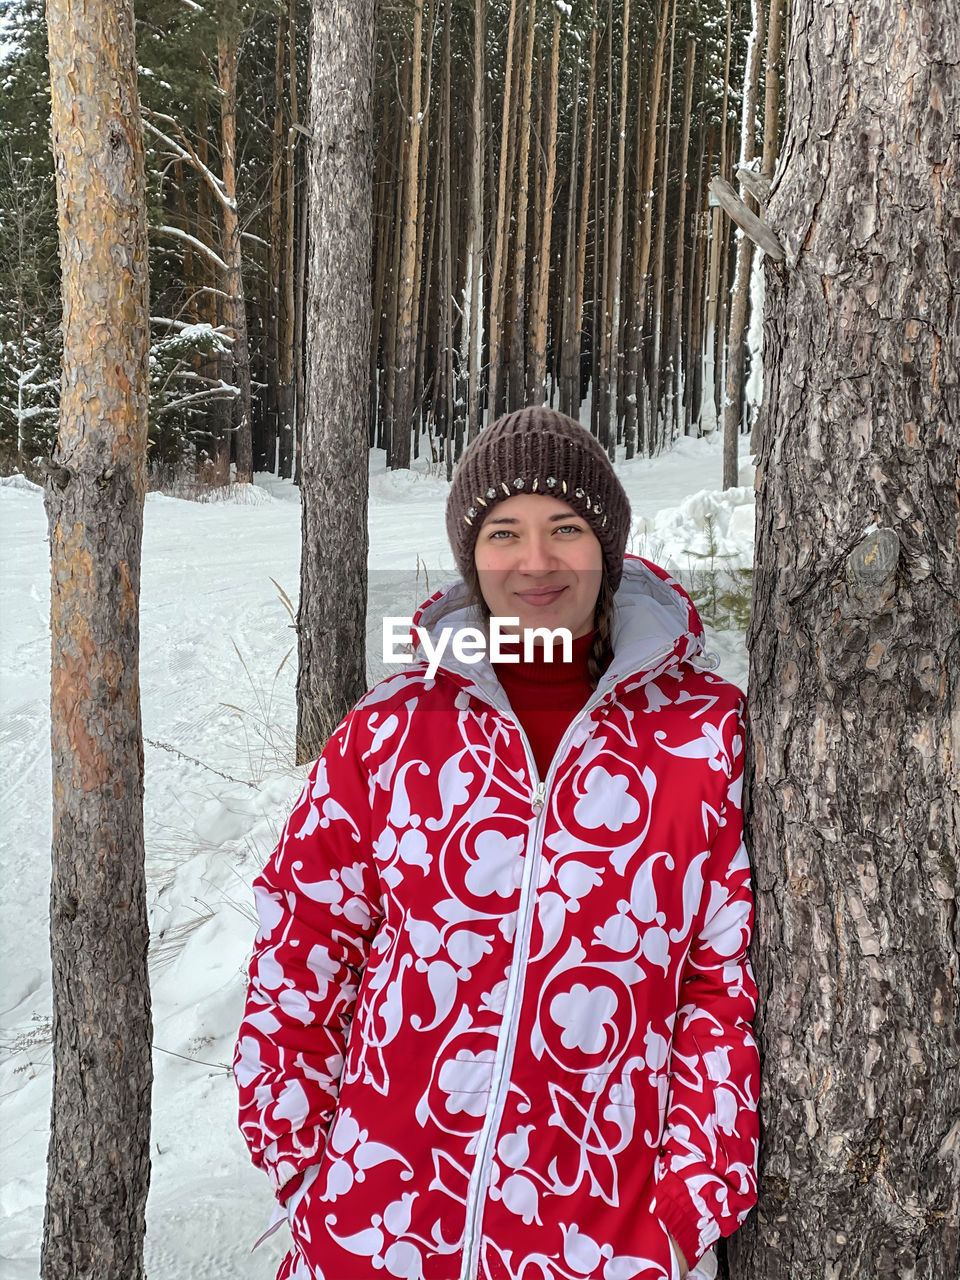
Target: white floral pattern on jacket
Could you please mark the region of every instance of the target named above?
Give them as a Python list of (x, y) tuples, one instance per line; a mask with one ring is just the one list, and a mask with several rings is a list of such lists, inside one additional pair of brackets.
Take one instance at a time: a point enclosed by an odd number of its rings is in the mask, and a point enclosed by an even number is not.
[[(692, 1263), (742, 1221), (756, 1199), (758, 1059), (750, 1027), (756, 993), (746, 954), (753, 915), (748, 863), (742, 839), (743, 699), (739, 690), (702, 667), (702, 627), (688, 596), (662, 569), (628, 557), (613, 632), (615, 658), (592, 698), (568, 729), (542, 787), (526, 742), (490, 665), (447, 667), (429, 681), (420, 665), (379, 683), (344, 720), (315, 766), (255, 891), (260, 924), (235, 1062), (243, 1136), (276, 1188), (309, 1170), (291, 1205), (294, 1246), (278, 1273), (283, 1280), (368, 1280), (377, 1272), (417, 1280), (670, 1280), (676, 1272), (667, 1229)], [(451, 626), (462, 587), (429, 600), (417, 621)]]

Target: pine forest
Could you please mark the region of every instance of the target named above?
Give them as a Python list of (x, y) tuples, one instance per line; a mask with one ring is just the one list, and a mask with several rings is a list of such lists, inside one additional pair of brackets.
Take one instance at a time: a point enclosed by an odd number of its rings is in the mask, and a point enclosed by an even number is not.
[[(609, 451), (654, 455), (679, 436), (712, 433), (724, 415), (741, 431), (749, 431), (747, 325), (752, 248), (707, 192), (712, 177), (738, 182), (756, 210), (772, 175), (778, 130), (782, 2), (751, 0), (574, 0), (573, 4), (509, 0), (408, 0), (380, 5), (377, 14), (368, 443), (386, 451), (390, 468), (424, 457), (446, 475), (488, 414), (545, 401), (588, 422)], [(137, 5), (136, 43), (147, 160), (150, 259), (150, 483), (217, 486), (264, 471), (297, 479), (305, 390), (309, 239), (305, 170), (310, 127), (309, 6), (284, 0), (154, 0)], [(25, 0), (8, 16), (2, 55), (5, 135), (0, 154), (0, 445), (3, 470), (32, 473), (56, 437), (60, 353), (56, 207), (50, 146), (45, 21), (39, 0)], [(724, 482), (736, 484), (736, 429)]]

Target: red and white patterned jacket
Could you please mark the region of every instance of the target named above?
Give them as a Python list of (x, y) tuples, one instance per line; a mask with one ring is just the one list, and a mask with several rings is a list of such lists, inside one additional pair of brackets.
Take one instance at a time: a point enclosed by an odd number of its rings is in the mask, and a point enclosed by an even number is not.
[[(294, 1243), (279, 1276), (328, 1280), (369, 1280), (378, 1272), (411, 1280), (669, 1280), (677, 1273), (667, 1229), (691, 1263), (740, 1223), (756, 1200), (758, 1058), (750, 1027), (757, 995), (746, 954), (753, 916), (748, 861), (742, 840), (743, 696), (704, 666), (702, 624), (684, 590), (658, 567), (630, 557), (616, 601), (613, 663), (563, 740), (543, 780), (491, 666), (449, 663), (430, 681), (420, 663), (380, 682), (343, 721), (315, 766), (254, 892), (260, 921), (235, 1063), (243, 1135), (277, 1191), (306, 1171), (289, 1203)], [(460, 585), (429, 600), (416, 621), (427, 627), (465, 621)]]

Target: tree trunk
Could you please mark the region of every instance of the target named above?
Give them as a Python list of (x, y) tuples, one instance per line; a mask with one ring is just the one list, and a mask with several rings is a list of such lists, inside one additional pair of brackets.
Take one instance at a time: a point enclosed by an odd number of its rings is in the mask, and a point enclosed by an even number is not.
[[(721, 260), (725, 228), (718, 205), (710, 211), (709, 260), (707, 277), (706, 319), (702, 358), (701, 395), (698, 423), (701, 435), (711, 435), (718, 429), (718, 414), (716, 388), (717, 340), (721, 327), (719, 323)], [(726, 0), (726, 37), (721, 116), (719, 172), (721, 177), (727, 178), (727, 115), (732, 35), (732, 0)]]
[(279, 407), (277, 428), (279, 441), (279, 476), (290, 479), (294, 469), (296, 434), (296, 378), (295, 363), (296, 319), (295, 276), (296, 268), (294, 255), (296, 211), (296, 148), (299, 134), (294, 127), (299, 123), (296, 47), (296, 0), (289, 0), (287, 31), (287, 73), (290, 128), (288, 128), (284, 172), (284, 203), (282, 261), (282, 323), (279, 334)]
[(410, 65), (410, 102), (405, 134), (403, 176), (404, 201), (398, 289), (398, 329), (396, 359), (396, 401), (390, 453), (390, 469), (409, 468), (411, 439), (413, 423), (417, 334), (414, 322), (414, 291), (417, 280), (416, 259), (418, 220), (421, 213), (419, 194), (422, 73), (423, 0), (413, 0), (413, 29)]
[[(585, 136), (582, 186), (575, 260), (574, 291), (570, 302), (564, 346), (566, 366), (565, 380), (567, 384), (567, 413), (579, 421), (581, 398), (581, 342), (586, 262), (586, 253), (589, 224), (594, 125), (597, 40), (596, 0), (592, 0), (588, 68), (588, 84), (585, 114)], [(571, 164), (571, 182), (576, 182), (576, 159), (575, 154)]]
[(665, 97), (665, 117), (662, 130), (660, 172), (661, 181), (658, 193), (657, 232), (652, 279), (652, 322), (650, 374), (650, 427), (651, 453), (660, 453), (664, 443), (664, 426), (660, 376), (663, 343), (662, 326), (665, 268), (665, 240), (667, 217), (667, 195), (669, 182), (671, 115), (677, 9), (677, 0), (673, 0), (672, 10), (669, 58)]
[(946, 123), (960, 119), (960, 11), (954, 6), (834, 3), (828, 23), (812, 0), (794, 0), (783, 168), (765, 216), (787, 253), (782, 267), (766, 266), (765, 352), (767, 394), (758, 473), (756, 581), (749, 646), (753, 777), (748, 803), (757, 893), (756, 969), (763, 1001), (756, 1029), (763, 1052), (760, 1210), (733, 1242), (734, 1277), (827, 1276), (855, 1280), (938, 1280), (958, 1274), (960, 1073), (957, 851), (960, 846), (960, 574), (958, 570), (960, 425), (957, 230), (960, 225), (960, 134)]
[[(669, 23), (670, 5), (665, 2), (662, 6), (650, 84), (650, 95), (646, 119), (643, 163), (638, 182), (635, 218), (639, 243), (634, 246), (631, 292), (633, 312), (624, 383), (626, 406), (624, 430), (626, 458), (633, 458), (637, 446), (638, 428), (642, 430), (643, 424), (640, 418), (640, 401), (642, 393), (642, 348), (646, 314), (646, 302), (652, 234), (653, 188), (657, 143), (656, 123), (658, 119), (666, 38)], [(638, 101), (638, 128), (640, 117)]]
[(218, 63), (220, 96), (222, 156), (224, 243), (223, 257), (228, 268), (224, 278), (224, 289), (230, 297), (228, 312), (234, 336), (233, 353), (233, 375), (240, 392), (236, 400), (235, 455), (237, 483), (249, 483), (253, 480), (251, 375), (242, 266), (241, 231), (237, 207), (236, 147), (237, 63), (237, 31), (231, 27), (218, 35)]
[(463, 364), (468, 370), (467, 413), (467, 440), (472, 440), (479, 431), (482, 423), (480, 381), (483, 361), (484, 237), (483, 201), (485, 134), (484, 101), (486, 0), (474, 0), (473, 77), (470, 188), (461, 348)]
[(608, 378), (608, 388), (603, 404), (606, 426), (601, 428), (601, 442), (607, 432), (607, 446), (611, 458), (615, 458), (616, 431), (611, 418), (611, 412), (615, 420), (619, 415), (616, 393), (618, 381), (621, 321), (624, 205), (626, 185), (626, 135), (629, 80), (629, 40), (630, 0), (624, 0), (621, 49), (620, 92), (617, 152), (617, 172), (614, 202), (612, 243), (608, 263), (606, 351), (605, 360)]
[[(317, 757), (335, 726), (365, 690), (365, 636), (367, 581), (367, 358), (371, 324), (370, 290), (373, 136), (374, 0), (336, 0), (313, 9), (310, 180), (311, 261), (308, 279), (308, 382), (302, 462), (302, 534), (301, 589), (298, 622), (299, 649), (297, 751), (300, 762)], [(343, 85), (337, 94), (317, 92), (317, 86)]]
[[(736, 262), (731, 302), (727, 343), (726, 382), (723, 409), (723, 489), (738, 485), (738, 450), (742, 411), (745, 340), (749, 302), (749, 292), (753, 258), (753, 242), (738, 229)], [(752, 24), (745, 70), (739, 167), (748, 166), (756, 155), (755, 138), (756, 108), (760, 58), (760, 47), (764, 37), (764, 13), (762, 0), (751, 0)]]
[(527, 234), (531, 128), (531, 110), (536, 12), (536, 0), (528, 0), (521, 88), (522, 105), (519, 132), (517, 171), (518, 188), (516, 222), (514, 229), (514, 262), (512, 304), (512, 333), (508, 397), (508, 410), (522, 408), (526, 401), (525, 358), (525, 330), (527, 250)]
[(500, 159), (498, 178), (497, 210), (494, 232), (494, 249), (489, 309), (488, 402), (488, 421), (497, 415), (502, 394), (501, 354), (505, 293), (504, 286), (509, 239), (509, 211), (508, 200), (512, 200), (511, 174), (512, 165), (513, 69), (517, 0), (511, 0), (506, 47)]
[(686, 205), (688, 181), (687, 168), (694, 82), (694, 67), (697, 42), (689, 36), (686, 43), (684, 79), (684, 104), (679, 161), (680, 191), (676, 218), (677, 244), (674, 260), (673, 284), (667, 348), (666, 403), (665, 421), (671, 443), (681, 432), (683, 384), (682, 317), (683, 313)]
[(53, 1090), (41, 1272), (45, 1280), (139, 1280), (143, 1275), (144, 1212), (150, 1174), (151, 1030), (143, 827), (143, 752), (139, 695), (139, 588), (147, 439), (149, 322), (144, 152), (137, 88), (133, 5), (126, 0), (50, 0), (47, 10), (53, 141), (59, 212), (63, 348), (59, 438), (45, 491), (51, 550), (51, 733), (53, 780), (53, 829), (50, 922), (53, 988)]
[(551, 257), (554, 194), (557, 168), (556, 148), (561, 10), (556, 6), (554, 10), (550, 70), (549, 98), (545, 106), (546, 128), (543, 143), (547, 166), (542, 205), (540, 236), (531, 312), (532, 356), (530, 372), (531, 403), (541, 404), (546, 396), (546, 368), (547, 322)]

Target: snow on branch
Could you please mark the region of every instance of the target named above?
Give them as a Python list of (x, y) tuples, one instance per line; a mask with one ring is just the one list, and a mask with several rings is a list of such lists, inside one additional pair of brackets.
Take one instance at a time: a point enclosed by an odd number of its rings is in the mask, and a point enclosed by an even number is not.
[(151, 229), (177, 239), (189, 245), (195, 250), (203, 255), (223, 272), (227, 273), (229, 268), (222, 258), (212, 249), (196, 238), (178, 228), (170, 226), (160, 226)]
[[(176, 157), (187, 163), (200, 174), (225, 209), (235, 211), (235, 202), (226, 193), (223, 182), (200, 159), (178, 123), (173, 117), (160, 113), (143, 109), (143, 124), (146, 129), (172, 151)], [(171, 137), (152, 123), (152, 119), (159, 120), (172, 127), (178, 136), (179, 141)]]
[(156, 409), (155, 416), (159, 416), (185, 407), (215, 400), (239, 398), (240, 390), (231, 384), (223, 381), (205, 390), (192, 393), (177, 400), (167, 402)]

